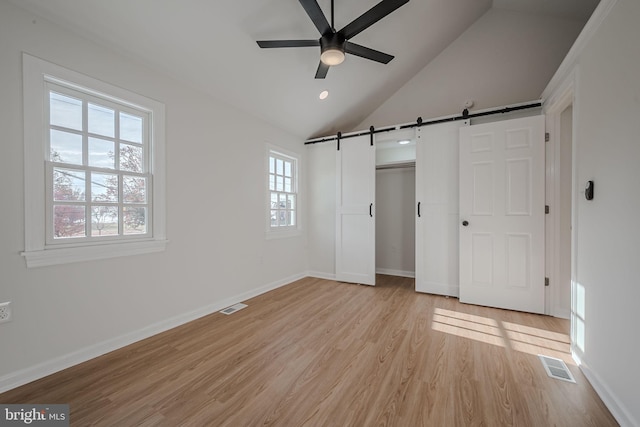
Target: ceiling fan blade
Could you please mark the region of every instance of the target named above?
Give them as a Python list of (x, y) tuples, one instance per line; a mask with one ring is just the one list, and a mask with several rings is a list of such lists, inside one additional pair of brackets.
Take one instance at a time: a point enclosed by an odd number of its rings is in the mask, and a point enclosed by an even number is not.
[(382, 0), (382, 1), (360, 16), (339, 31), (347, 40), (353, 37), (405, 4), (410, 0)]
[(327, 65), (320, 61), (315, 77), (315, 79), (323, 79), (325, 78), (330, 67), (331, 66)]
[(312, 21), (322, 36), (333, 31), (323, 12), (318, 4), (316, 0), (299, 0), (301, 4)]
[(260, 48), (275, 48), (298, 47), (308, 47), (319, 46), (320, 44), (319, 40), (271, 40), (269, 41), (256, 41)]
[(346, 52), (363, 58), (375, 61), (381, 63), (386, 64), (392, 60), (394, 56), (372, 49), (350, 42), (346, 42), (345, 49)]

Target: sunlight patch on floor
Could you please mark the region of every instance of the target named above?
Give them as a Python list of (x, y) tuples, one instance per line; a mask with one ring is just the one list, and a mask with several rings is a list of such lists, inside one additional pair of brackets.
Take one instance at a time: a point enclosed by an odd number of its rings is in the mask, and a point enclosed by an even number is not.
[(442, 332), (498, 346), (505, 347), (504, 339), (496, 321), (494, 319), (457, 312), (439, 308), (436, 308), (432, 321), (432, 329)]
[(503, 347), (509, 347), (513, 350), (534, 355), (542, 354), (561, 359), (566, 363), (575, 365), (570, 352), (570, 340), (568, 335), (552, 331), (494, 319), (440, 308), (435, 308), (432, 320), (432, 329), (441, 332), (481, 342)]

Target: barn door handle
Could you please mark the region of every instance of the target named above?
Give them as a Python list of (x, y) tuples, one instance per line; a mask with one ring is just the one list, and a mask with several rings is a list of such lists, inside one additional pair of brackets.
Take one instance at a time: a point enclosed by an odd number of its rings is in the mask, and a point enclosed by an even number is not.
[(369, 209), (369, 213), (370, 217), (373, 217), (372, 211), (373, 203), (371, 203)]
[(421, 202), (418, 202), (417, 209), (417, 216), (420, 217), (421, 217), (421, 213), (420, 209), (421, 205)]

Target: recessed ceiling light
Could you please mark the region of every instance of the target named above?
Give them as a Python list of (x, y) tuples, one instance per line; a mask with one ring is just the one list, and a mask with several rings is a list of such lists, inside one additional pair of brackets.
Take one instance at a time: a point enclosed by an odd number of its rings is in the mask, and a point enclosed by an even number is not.
[(401, 145), (405, 145), (410, 143), (412, 141), (408, 140), (400, 140), (397, 142)]
[(323, 100), (327, 98), (329, 93), (327, 92), (329, 91), (325, 90), (321, 92), (319, 96), (319, 99)]

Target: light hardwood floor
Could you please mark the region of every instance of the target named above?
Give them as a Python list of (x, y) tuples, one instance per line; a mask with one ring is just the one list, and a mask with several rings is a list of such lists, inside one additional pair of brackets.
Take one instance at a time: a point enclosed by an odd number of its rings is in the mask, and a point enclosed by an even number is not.
[[(412, 279), (378, 275), (376, 288), (311, 278), (303, 279), (245, 302), (250, 306), (230, 316), (216, 313), (0, 395), (1, 403), (70, 403), (72, 426), (131, 426), (403, 426), (616, 426), (614, 419), (574, 363), (569, 355), (568, 321), (549, 317), (461, 304), (456, 299), (415, 293)], [(566, 360), (578, 384), (548, 378), (537, 356), (538, 352)]]

